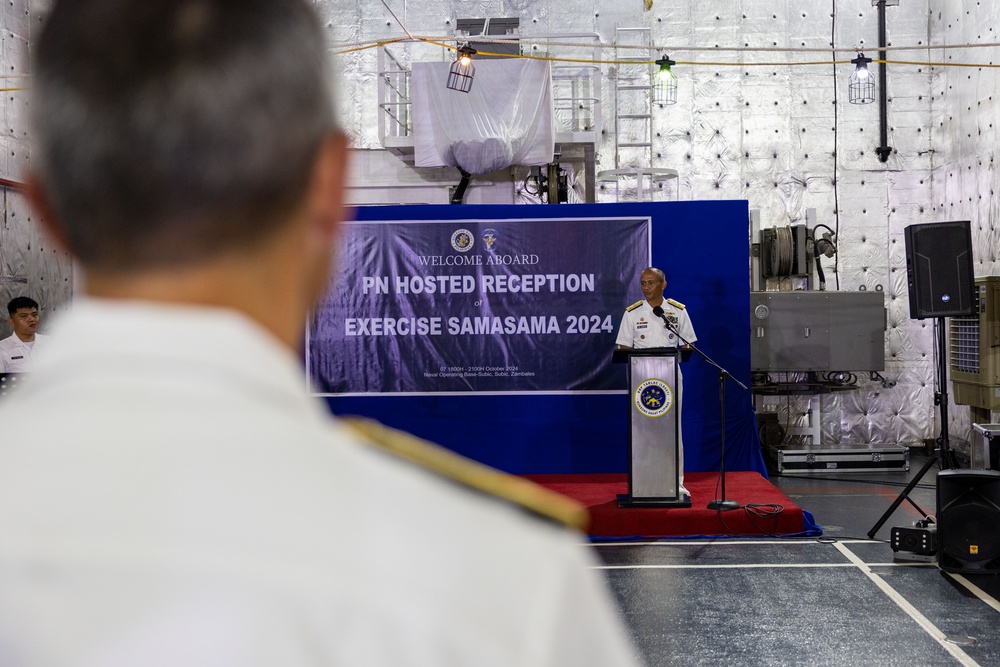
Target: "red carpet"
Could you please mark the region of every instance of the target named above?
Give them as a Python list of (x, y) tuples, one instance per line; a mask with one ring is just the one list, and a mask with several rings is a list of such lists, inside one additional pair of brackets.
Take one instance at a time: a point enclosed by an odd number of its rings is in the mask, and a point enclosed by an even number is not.
[[(718, 497), (718, 473), (685, 473), (684, 485), (691, 492), (692, 508), (618, 508), (616, 495), (627, 493), (627, 474), (523, 475), (527, 479), (577, 500), (587, 506), (591, 514), (590, 536), (596, 538), (642, 538), (703, 536), (820, 535), (823, 531), (813, 520), (811, 515), (796, 505), (757, 472), (732, 472), (726, 474), (726, 499), (739, 501), (741, 509), (724, 512), (706, 509), (707, 504)], [(773, 508), (766, 505), (779, 505), (782, 509), (775, 514)]]

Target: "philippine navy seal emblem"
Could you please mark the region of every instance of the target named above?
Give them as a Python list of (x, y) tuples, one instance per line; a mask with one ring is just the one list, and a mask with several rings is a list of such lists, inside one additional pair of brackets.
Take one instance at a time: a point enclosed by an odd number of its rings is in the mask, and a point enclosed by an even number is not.
[(673, 404), (673, 399), (671, 387), (661, 380), (653, 378), (643, 382), (635, 389), (634, 400), (637, 410), (642, 414), (648, 417), (659, 417), (669, 412)]
[(454, 250), (462, 253), (467, 252), (473, 248), (475, 238), (472, 232), (464, 228), (454, 231), (451, 237), (451, 244)]

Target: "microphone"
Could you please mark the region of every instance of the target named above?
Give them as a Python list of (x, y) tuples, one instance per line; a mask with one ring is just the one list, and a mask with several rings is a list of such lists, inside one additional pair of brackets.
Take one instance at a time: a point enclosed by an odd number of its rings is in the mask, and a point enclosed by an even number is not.
[(674, 332), (674, 328), (668, 319), (665, 315), (664, 311), (661, 306), (657, 306), (652, 309), (653, 315), (660, 317), (663, 321), (667, 329)]

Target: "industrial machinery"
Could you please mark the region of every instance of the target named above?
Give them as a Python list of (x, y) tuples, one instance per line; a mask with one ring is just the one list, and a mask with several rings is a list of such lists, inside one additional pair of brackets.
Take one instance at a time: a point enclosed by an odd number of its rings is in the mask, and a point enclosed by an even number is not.
[[(758, 247), (760, 274), (759, 284), (754, 288), (759, 290), (762, 282), (764, 291), (811, 290), (813, 269), (815, 268), (818, 279), (818, 290), (826, 290), (825, 272), (822, 267), (822, 257), (833, 258), (836, 252), (833, 230), (825, 225), (816, 225), (811, 229), (802, 224), (760, 230), (760, 241)], [(822, 229), (821, 236), (816, 238), (817, 231)]]
[[(859, 389), (858, 372), (891, 386), (878, 372), (885, 369), (886, 311), (882, 289), (853, 291), (828, 290), (822, 259), (834, 258), (837, 251), (835, 230), (814, 221), (815, 213), (812, 209), (806, 214), (806, 223), (760, 230), (757, 212), (751, 213), (753, 281), (751, 296), (751, 368), (761, 442), (776, 461), (779, 472), (804, 472), (819, 469), (829, 472), (868, 469), (908, 469), (908, 449), (897, 445), (826, 446), (821, 441), (820, 396)], [(781, 426), (766, 405), (768, 396), (795, 396), (807, 406), (799, 414), (807, 418), (807, 426)]]
[(848, 373), (882, 371), (885, 363), (884, 338), (886, 312), (881, 291), (838, 292), (805, 290), (788, 292), (751, 292), (751, 367), (754, 372), (804, 372), (813, 374), (827, 384), (843, 385)]

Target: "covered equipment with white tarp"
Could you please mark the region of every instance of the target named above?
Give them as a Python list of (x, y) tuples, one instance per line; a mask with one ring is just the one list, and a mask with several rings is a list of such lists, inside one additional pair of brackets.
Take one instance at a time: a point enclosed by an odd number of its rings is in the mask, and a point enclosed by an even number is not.
[(413, 125), (415, 147), (415, 167), (456, 167), (470, 174), (483, 174), (513, 166), (534, 166), (552, 163), (554, 154), (555, 138), (552, 87), (549, 62), (530, 60), (501, 59), (477, 61), (474, 84), (468, 93), (451, 90), (445, 87), (451, 63), (445, 62), (414, 63), (412, 73)]

